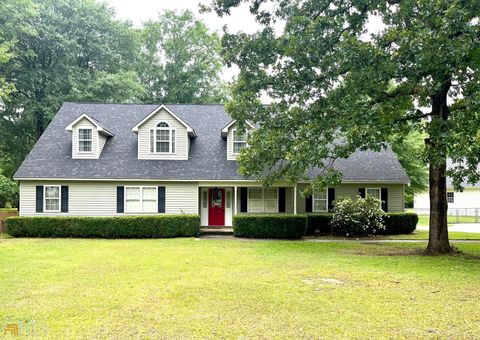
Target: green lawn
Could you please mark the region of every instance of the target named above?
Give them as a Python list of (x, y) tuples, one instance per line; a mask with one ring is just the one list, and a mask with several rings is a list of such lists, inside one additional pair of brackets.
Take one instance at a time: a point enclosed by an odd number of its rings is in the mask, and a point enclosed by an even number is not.
[(383, 244), (321, 243), (286, 241), (198, 240), (193, 239), (141, 240), (7, 239), (0, 240), (0, 254), (2, 290), (0, 297), (0, 319), (4, 324), (20, 322), (21, 327), (29, 327), (42, 336), (52, 338), (240, 338), (345, 338), (474, 338), (480, 334), (480, 315), (478, 311), (478, 293), (480, 289), (480, 244), (457, 244), (463, 255), (428, 257), (420, 255), (425, 244)]

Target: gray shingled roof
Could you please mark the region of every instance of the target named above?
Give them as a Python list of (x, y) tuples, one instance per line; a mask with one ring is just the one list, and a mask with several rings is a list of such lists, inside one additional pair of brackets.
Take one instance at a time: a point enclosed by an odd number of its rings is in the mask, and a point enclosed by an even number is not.
[[(221, 136), (221, 129), (232, 120), (225, 112), (223, 105), (165, 105), (196, 131), (197, 137), (192, 139), (189, 160), (137, 160), (137, 134), (130, 130), (159, 105), (126, 104), (64, 103), (35, 146), (15, 174), (15, 178), (29, 179), (42, 178), (63, 179), (145, 179), (168, 180), (231, 180), (244, 179), (237, 171), (238, 167), (236, 161), (227, 161), (226, 141)], [(342, 172), (344, 181), (361, 181), (408, 182), (408, 177), (395, 156), (390, 150), (379, 152), (358, 152), (348, 159), (338, 160), (336, 167)], [(71, 133), (64, 128), (83, 113), (85, 113), (96, 120), (114, 134), (107, 142), (99, 159), (72, 159)]]

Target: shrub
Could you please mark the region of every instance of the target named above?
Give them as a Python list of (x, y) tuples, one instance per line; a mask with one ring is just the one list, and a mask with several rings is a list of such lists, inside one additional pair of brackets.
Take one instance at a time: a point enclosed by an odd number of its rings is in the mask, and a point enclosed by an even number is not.
[(9, 208), (13, 206), (18, 206), (18, 191), (19, 193), (18, 185), (16, 182), (0, 174), (0, 208)]
[(348, 236), (371, 235), (377, 234), (379, 230), (385, 229), (382, 217), (383, 217), (383, 212), (380, 207), (380, 201), (372, 197), (368, 197), (365, 199), (358, 196), (354, 198), (348, 197), (344, 197), (336, 200), (333, 212), (333, 218), (331, 223), (332, 227), (332, 233), (334, 234)]
[(276, 215), (236, 215), (233, 219), (233, 229), (235, 237), (258, 238), (293, 239), (297, 239), (303, 237), (305, 234), (307, 221), (307, 217), (304, 215), (282, 214)]
[(379, 234), (386, 234), (390, 235), (401, 234), (409, 234), (413, 232), (416, 228), (418, 221), (418, 215), (414, 213), (388, 213), (384, 215), (384, 219), (385, 229), (383, 230), (379, 230)]
[(331, 233), (331, 222), (333, 217), (333, 213), (321, 213), (317, 214), (307, 214), (307, 226), (306, 235), (327, 235)]
[(8, 234), (15, 237), (64, 237), (68, 238), (72, 237), (79, 238), (155, 238), (188, 237), (199, 235), (200, 221), (199, 215), (191, 215), (183, 214), (178, 215), (138, 216), (104, 217), (11, 217), (6, 220), (6, 229)]

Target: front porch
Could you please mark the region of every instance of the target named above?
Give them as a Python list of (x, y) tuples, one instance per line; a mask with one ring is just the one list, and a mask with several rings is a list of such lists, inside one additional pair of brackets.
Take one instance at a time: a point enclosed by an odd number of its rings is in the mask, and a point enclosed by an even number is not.
[(290, 213), (297, 214), (297, 197), (299, 194), (296, 186), (284, 187), (286, 186), (265, 188), (256, 183), (249, 186), (203, 186), (199, 187), (199, 211), (201, 218), (201, 227), (216, 228), (233, 227), (233, 216), (244, 213), (275, 213)]

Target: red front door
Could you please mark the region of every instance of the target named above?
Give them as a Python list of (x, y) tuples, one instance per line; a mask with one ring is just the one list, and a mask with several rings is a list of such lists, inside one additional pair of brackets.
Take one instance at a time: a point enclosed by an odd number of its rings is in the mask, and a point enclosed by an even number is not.
[(225, 189), (209, 189), (209, 199), (208, 218), (208, 222), (209, 226), (225, 226)]

